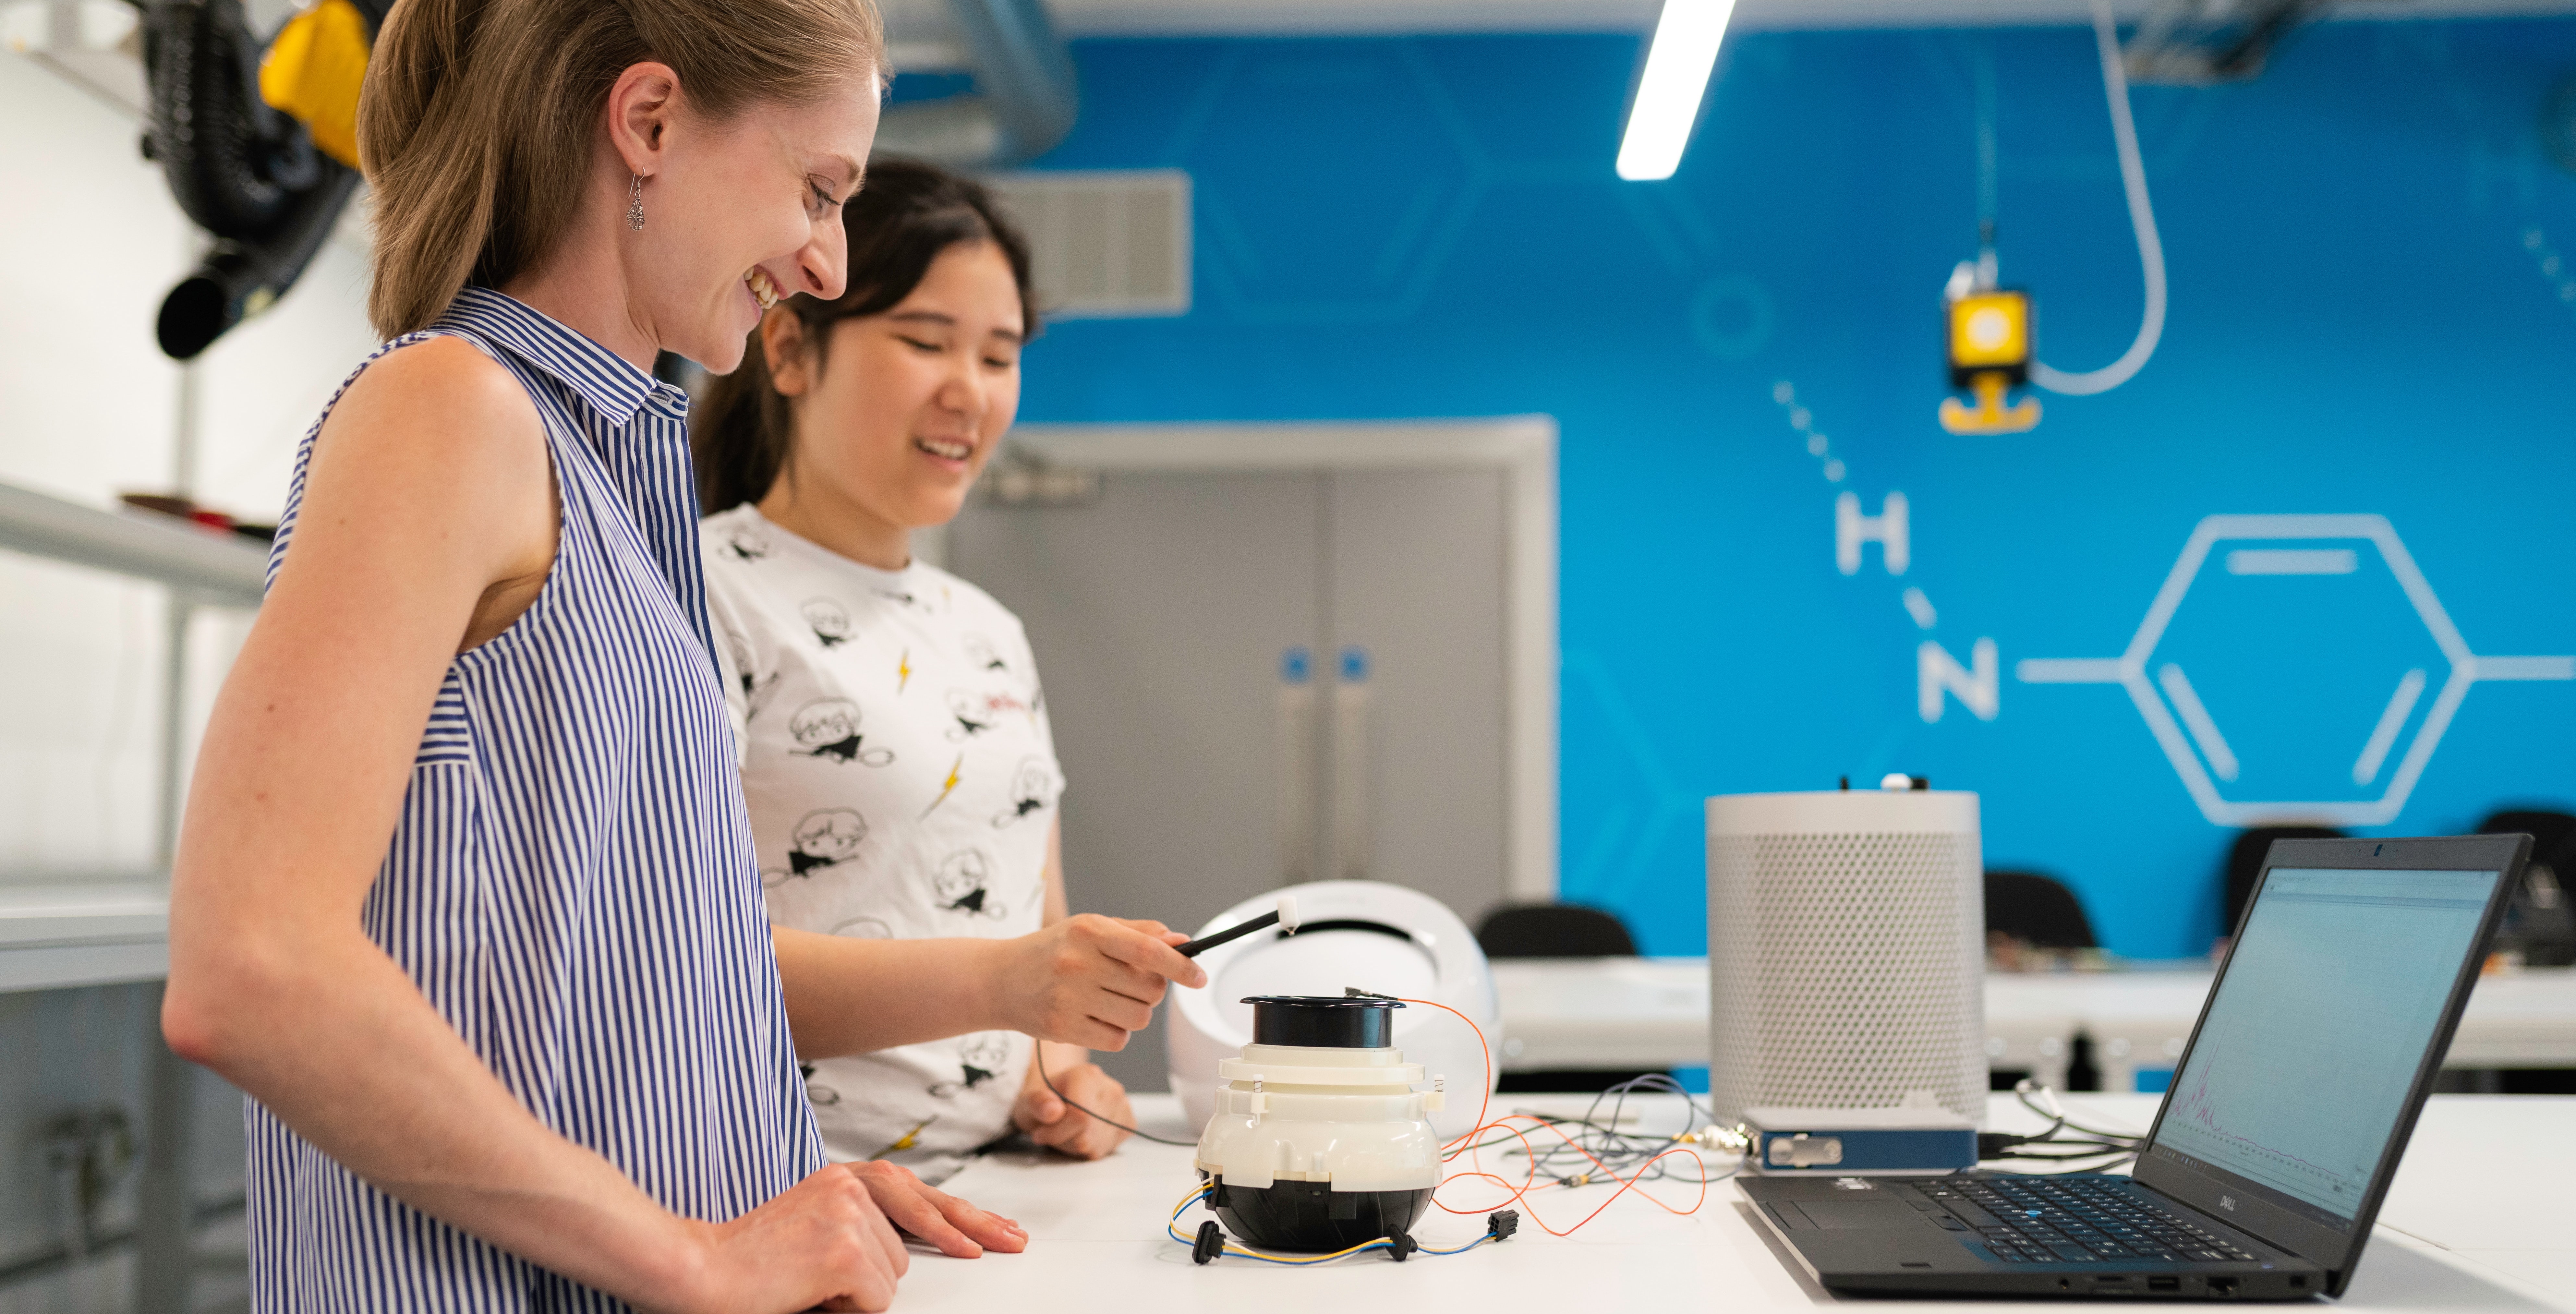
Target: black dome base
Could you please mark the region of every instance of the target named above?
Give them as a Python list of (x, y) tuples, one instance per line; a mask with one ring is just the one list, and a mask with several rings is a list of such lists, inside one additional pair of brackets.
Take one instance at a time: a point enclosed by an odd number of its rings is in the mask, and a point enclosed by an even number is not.
[(1249, 1248), (1315, 1253), (1334, 1251), (1409, 1231), (1428, 1208), (1434, 1188), (1376, 1191), (1334, 1191), (1325, 1183), (1279, 1180), (1266, 1189), (1229, 1186), (1220, 1175), (1209, 1198), (1210, 1206), (1233, 1235)]

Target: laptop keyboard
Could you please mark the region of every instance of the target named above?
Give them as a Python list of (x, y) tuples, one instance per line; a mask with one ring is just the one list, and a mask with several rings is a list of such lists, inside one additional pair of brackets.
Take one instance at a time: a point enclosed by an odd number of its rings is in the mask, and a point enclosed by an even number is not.
[(2102, 1179), (2080, 1177), (2046, 1178), (1943, 1178), (1919, 1187), (1982, 1235), (1986, 1249), (2003, 1262), (2076, 1262), (2138, 1259), (2204, 1261), (2250, 1260), (2256, 1257), (2233, 1241), (2187, 1217), (2155, 1206), (2142, 1194)]

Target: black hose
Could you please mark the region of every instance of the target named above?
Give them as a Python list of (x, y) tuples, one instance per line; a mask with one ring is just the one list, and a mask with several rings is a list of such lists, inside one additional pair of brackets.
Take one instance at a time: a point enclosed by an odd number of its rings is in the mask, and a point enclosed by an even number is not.
[(218, 241), (199, 267), (170, 291), (160, 309), (155, 329), (160, 347), (171, 359), (190, 360), (242, 320), (260, 312), (286, 292), (326, 240), (339, 213), (359, 178), (356, 172), (325, 158), (319, 165), (320, 180), (312, 188), (291, 195), (277, 225), (267, 237), (249, 241)]
[[(144, 41), (151, 97), (150, 155), (160, 163), (181, 210), (216, 241), (202, 264), (167, 295), (159, 311), (155, 333), (164, 352), (175, 359), (191, 359), (236, 324), (281, 297), (310, 262), (356, 184), (356, 174), (317, 152), (304, 125), (265, 103), (258, 89), (258, 63), (265, 44), (249, 27), (240, 0), (144, 0)], [(364, 4), (371, 25), (382, 16), (376, 4)]]
[(303, 127), (260, 100), (256, 82), (262, 43), (249, 29), (238, 0), (166, 0), (148, 13), (153, 148), (182, 211), (218, 239), (253, 242), (284, 224), (295, 195), (319, 183), (319, 159)]

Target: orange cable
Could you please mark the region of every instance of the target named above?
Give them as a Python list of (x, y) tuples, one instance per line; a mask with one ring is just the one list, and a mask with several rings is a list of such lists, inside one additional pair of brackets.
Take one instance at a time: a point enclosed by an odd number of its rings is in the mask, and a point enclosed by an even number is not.
[[(1486, 1122), (1494, 1080), (1490, 1047), (1481, 1028), (1461, 1011), (1438, 1001), (1399, 998), (1398, 1002), (1440, 1008), (1465, 1022), (1478, 1037), (1486, 1069), (1476, 1127), (1443, 1144), (1443, 1163), (1463, 1152), (1475, 1152), (1475, 1169), (1450, 1175), (1435, 1186), (1434, 1204), (1449, 1212), (1461, 1214), (1491, 1212), (1483, 1209), (1461, 1210), (1437, 1201), (1437, 1189), (1462, 1178), (1485, 1178), (1506, 1189), (1509, 1201), (1529, 1209), (1531, 1221), (1552, 1235), (1563, 1237), (1582, 1227), (1631, 1190), (1675, 1215), (1688, 1216), (1704, 1205), (1708, 1186), (1706, 1162), (1693, 1150), (1680, 1145), (1652, 1156), (1629, 1177), (1620, 1176), (1555, 1123), (1518, 1114)], [(1541, 1218), (1526, 1197), (1533, 1191), (1561, 1183), (1536, 1183), (1537, 1161), (1524, 1128), (1510, 1125), (1516, 1117), (1552, 1131), (1591, 1162), (1606, 1177), (1621, 1183), (1619, 1190), (1571, 1226), (1560, 1231)], [(1700, 1168), (1699, 1197), (1688, 1209), (1679, 1209), (1638, 1185), (1646, 1171), (1673, 1154), (1688, 1154)], [(1481, 1167), (1481, 1147), (1467, 1144), (1491, 1130), (1500, 1130), (1518, 1138), (1530, 1160), (1530, 1171), (1519, 1186)]]
[[(1621, 1183), (1621, 1188), (1583, 1219), (1561, 1231), (1544, 1222), (1532, 1207), (1532, 1221), (1554, 1235), (1567, 1235), (1597, 1215), (1620, 1196), (1633, 1189), (1644, 1198), (1677, 1215), (1691, 1215), (1704, 1205), (1708, 1183), (1706, 1163), (1695, 1151), (1681, 1145), (1659, 1153), (1640, 1165), (1633, 1174), (1625, 1178), (1608, 1169), (1597, 1157), (1553, 1123), (1529, 1119), (1552, 1131), (1601, 1169), (1603, 1176)], [(1640, 1186), (1645, 1172), (1663, 1158), (1676, 1154), (1688, 1154), (1700, 1168), (1699, 1197), (1688, 1209), (1676, 1207)], [(1507, 1190), (1509, 1201), (1527, 1205), (1527, 1194), (1562, 1182), (1535, 1183), (1536, 1167), (1534, 1154), (1530, 1172), (1517, 1187), (1499, 1175), (1480, 1168), (1450, 1175), (1440, 1185), (1463, 1178), (1486, 1178)], [(1509, 1118), (1489, 1125), (1521, 1138), (1525, 1153), (1531, 1153), (1524, 1130), (1506, 1125)], [(1449, 1212), (1463, 1214), (1487, 1212), (1487, 1209), (1458, 1209), (1435, 1200), (1435, 1204)]]
[(1480, 1106), (1477, 1120), (1480, 1125), (1477, 1129), (1443, 1144), (1444, 1161), (1456, 1153), (1455, 1147), (1462, 1141), (1470, 1139), (1481, 1130), (1490, 1107), (1490, 1095), (1494, 1084), (1490, 1048), (1482, 1031), (1467, 1015), (1454, 1008), (1436, 1001), (1398, 998), (1400, 1003), (1425, 1005), (1442, 1009), (1464, 1021), (1478, 1037), (1485, 1069), (1485, 1077), (1480, 1088)]

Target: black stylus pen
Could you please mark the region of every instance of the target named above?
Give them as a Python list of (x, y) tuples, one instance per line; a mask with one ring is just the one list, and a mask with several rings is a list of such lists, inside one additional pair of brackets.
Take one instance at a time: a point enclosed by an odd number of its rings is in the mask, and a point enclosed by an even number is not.
[(1193, 958), (1204, 951), (1274, 925), (1282, 926), (1288, 934), (1294, 934), (1299, 925), (1294, 896), (1283, 895), (1277, 900), (1277, 909), (1176, 947), (1182, 956)]

